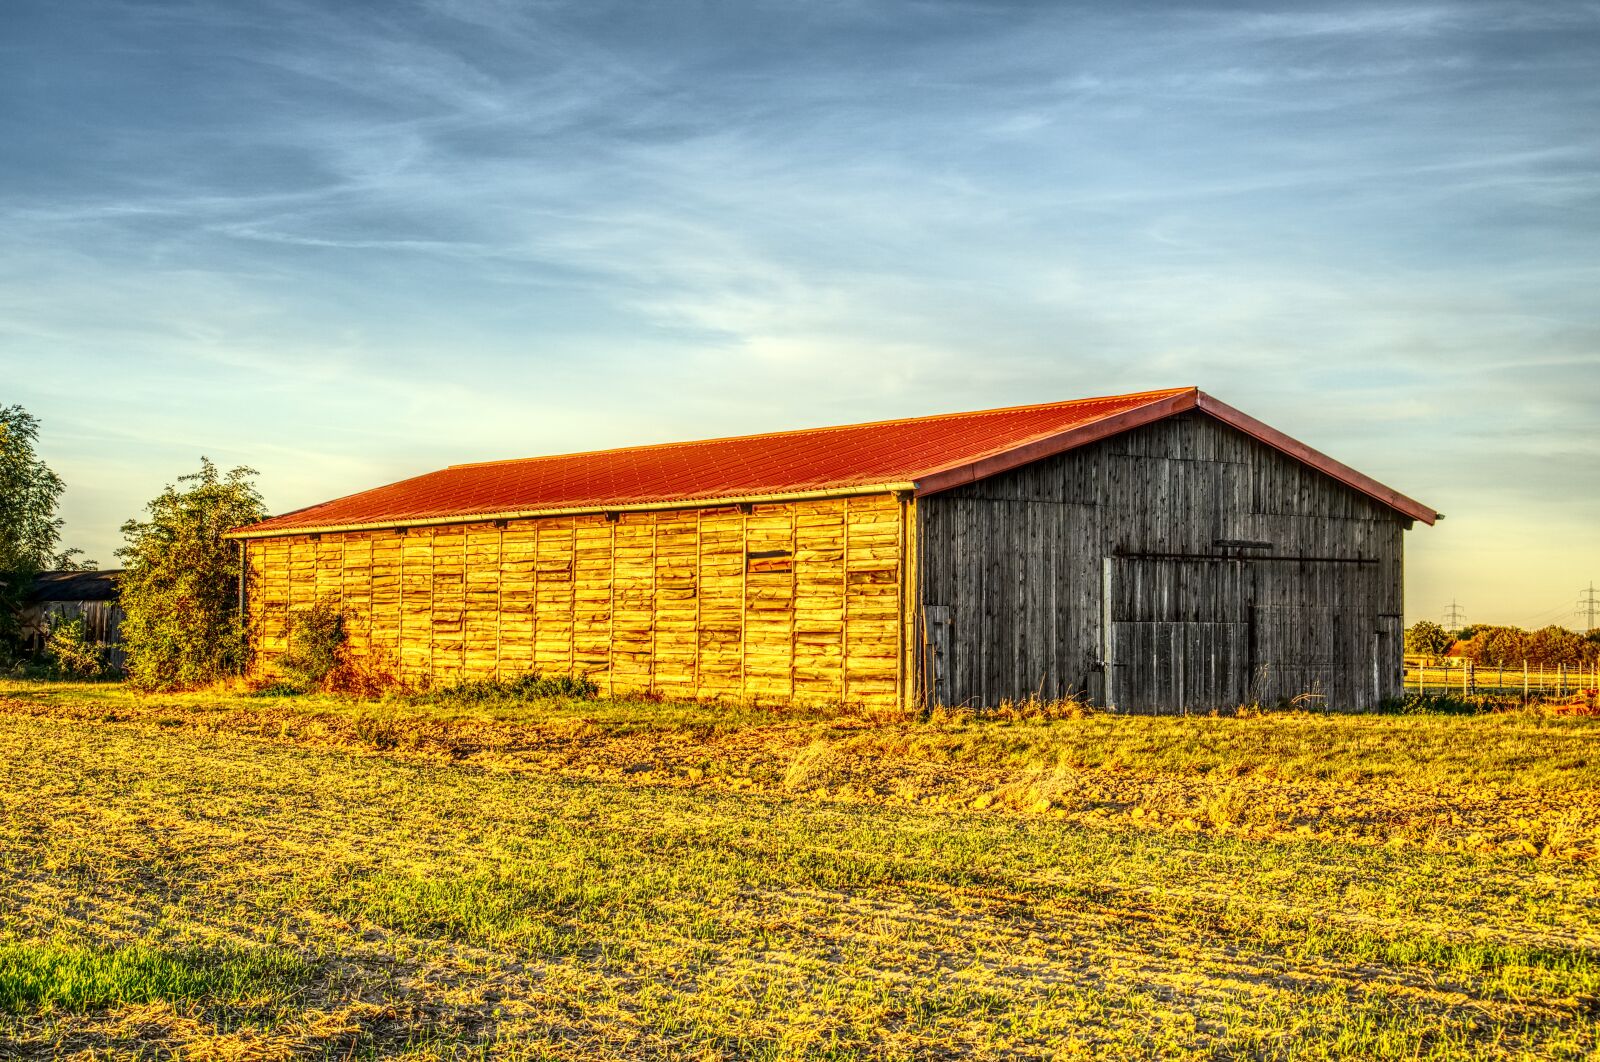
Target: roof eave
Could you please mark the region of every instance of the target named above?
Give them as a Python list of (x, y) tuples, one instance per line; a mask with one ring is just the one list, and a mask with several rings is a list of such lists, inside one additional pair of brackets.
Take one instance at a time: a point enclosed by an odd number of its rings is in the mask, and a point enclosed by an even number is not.
[(598, 504), (408, 518), (367, 522), (275, 527), (246, 526), (225, 532), (223, 538), (245, 540), (301, 535), (479, 523), (505, 520), (612, 513), (714, 508), (747, 504), (779, 503), (893, 493), (908, 493), (915, 490), (916, 484), (909, 481), (858, 485), (818, 490), (663, 500), (638, 503)]

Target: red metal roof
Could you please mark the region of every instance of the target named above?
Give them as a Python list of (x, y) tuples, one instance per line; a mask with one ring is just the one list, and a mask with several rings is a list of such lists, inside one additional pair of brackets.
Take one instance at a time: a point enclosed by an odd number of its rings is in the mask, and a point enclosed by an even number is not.
[(927, 494), (990, 475), (1189, 409), (1200, 408), (1307, 462), (1312, 463), (1413, 518), (1432, 523), (1437, 513), (1225, 406), (1192, 387), (1134, 394), (879, 422), (455, 466), (284, 514), (231, 533), (242, 538), (301, 532), (528, 516), (554, 512), (615, 510), (897, 489)]

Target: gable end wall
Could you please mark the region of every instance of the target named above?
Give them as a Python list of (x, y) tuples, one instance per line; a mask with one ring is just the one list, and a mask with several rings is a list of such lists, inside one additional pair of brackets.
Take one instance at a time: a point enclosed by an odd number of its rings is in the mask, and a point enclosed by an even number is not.
[[(951, 702), (990, 705), (1009, 698), (1082, 696), (1104, 704), (1107, 621), (1104, 592), (1111, 560), (1115, 630), (1123, 636), (1121, 661), (1114, 660), (1112, 698), (1135, 710), (1175, 711), (1223, 706), (1210, 700), (1272, 702), (1308, 693), (1307, 704), (1359, 708), (1400, 692), (1403, 515), (1201, 412), (1184, 413), (989, 479), (919, 499), (919, 597), (948, 622), (944, 658), (934, 665), (925, 649), (915, 668)], [(1271, 551), (1222, 548), (1218, 540), (1271, 542)], [(1206, 559), (1226, 557), (1315, 557), (1319, 563)]]

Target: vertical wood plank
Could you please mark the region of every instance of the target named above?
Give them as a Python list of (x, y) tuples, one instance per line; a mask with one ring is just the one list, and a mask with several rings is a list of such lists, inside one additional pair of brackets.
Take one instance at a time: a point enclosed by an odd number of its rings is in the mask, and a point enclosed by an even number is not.
[[(486, 677), (510, 678), (533, 669), (554, 673), (594, 672), (613, 694), (654, 687), (674, 696), (732, 696), (770, 702), (834, 701), (906, 706), (915, 695), (917, 568), (908, 558), (918, 534), (914, 503), (886, 496), (761, 506), (748, 515), (729, 507), (604, 517), (557, 517), (391, 530), (265, 540), (245, 554), (262, 587), (246, 603), (263, 670), (283, 651), (286, 617), (324, 597), (344, 601), (352, 614), (353, 643), (369, 654), (388, 654), (397, 673), (415, 682), (440, 685)], [(751, 549), (763, 554), (764, 567), (754, 574), (747, 558)]]

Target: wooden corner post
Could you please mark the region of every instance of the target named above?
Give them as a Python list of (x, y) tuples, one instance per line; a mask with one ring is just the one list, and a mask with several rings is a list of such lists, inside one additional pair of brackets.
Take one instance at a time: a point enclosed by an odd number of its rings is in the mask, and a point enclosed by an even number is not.
[(1102, 573), (1102, 689), (1104, 708), (1115, 711), (1115, 665), (1114, 607), (1113, 602), (1115, 558), (1107, 555), (1103, 558)]

